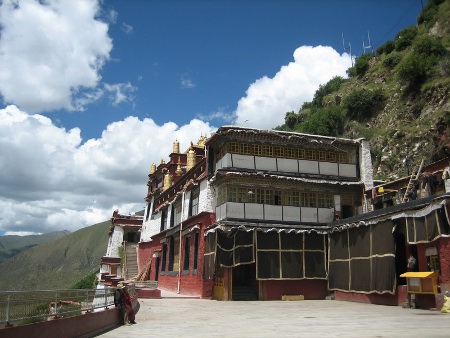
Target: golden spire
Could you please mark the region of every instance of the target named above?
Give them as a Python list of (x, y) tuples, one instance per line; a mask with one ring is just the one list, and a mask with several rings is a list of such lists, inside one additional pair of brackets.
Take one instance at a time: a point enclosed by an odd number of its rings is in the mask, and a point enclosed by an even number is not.
[(197, 143), (198, 146), (203, 147), (204, 147), (207, 139), (207, 138), (206, 134), (204, 137), (202, 133)]
[(196, 165), (196, 154), (194, 150), (192, 142), (191, 141), (191, 146), (189, 149), (187, 156), (187, 162), (186, 171), (188, 171)]
[(162, 157), (161, 160), (161, 164), (165, 164), (165, 161)]
[(163, 190), (165, 190), (171, 187), (173, 182), (172, 177), (172, 175), (168, 172), (167, 172), (164, 178), (164, 181)]
[(152, 174), (156, 172), (156, 164), (154, 163), (152, 163), (150, 169), (150, 174)]
[(183, 173), (183, 171), (181, 167), (181, 160), (182, 159), (178, 158), (178, 162), (176, 172), (175, 170), (175, 174), (178, 176), (181, 176)]
[(176, 141), (173, 144), (173, 153), (178, 153), (176, 154), (180, 153), (180, 142), (179, 144), (178, 140), (174, 140)]

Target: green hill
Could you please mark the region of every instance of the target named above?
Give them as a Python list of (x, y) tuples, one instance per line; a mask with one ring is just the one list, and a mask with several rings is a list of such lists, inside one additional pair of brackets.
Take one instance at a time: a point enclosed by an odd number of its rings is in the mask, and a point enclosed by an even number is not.
[(79, 230), (54, 241), (48, 243), (37, 245), (14, 256), (0, 263), (0, 290), (27, 290), (50, 289), (66, 289), (71, 287), (88, 275), (99, 269), (101, 257), (105, 254), (108, 241), (109, 220)]
[(56, 232), (53, 232), (40, 235), (36, 235), (20, 236), (14, 235), (0, 236), (0, 262), (5, 260), (16, 255), (25, 250), (37, 245), (53, 241), (63, 237), (71, 233), (68, 231), (60, 231)]
[(417, 24), (401, 30), (393, 41), (388, 41), (373, 54), (364, 54), (356, 58), (354, 65), (347, 70), (348, 79), (337, 77), (320, 86), (311, 102), (305, 102), (298, 112), (287, 112), (285, 118), (285, 123), (276, 129), (332, 136), (355, 138), (366, 138), (370, 140), (375, 179), (394, 179), (408, 175), (423, 158), (427, 164), (450, 156), (450, 105), (449, 101), (450, 73), (450, 1), (438, 0), (429, 0), (423, 11), (418, 15)]

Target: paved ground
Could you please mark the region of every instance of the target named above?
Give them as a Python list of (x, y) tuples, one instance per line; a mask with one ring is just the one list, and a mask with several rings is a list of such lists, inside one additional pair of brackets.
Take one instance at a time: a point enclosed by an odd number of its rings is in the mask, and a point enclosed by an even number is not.
[(103, 338), (144, 337), (450, 337), (450, 314), (443, 314), (438, 311), (411, 309), (404, 309), (400, 307), (375, 305), (330, 300), (314, 301), (281, 301), (223, 302), (180, 297), (163, 292), (163, 299), (140, 299), (141, 307), (136, 317), (137, 325), (123, 326), (99, 336)]

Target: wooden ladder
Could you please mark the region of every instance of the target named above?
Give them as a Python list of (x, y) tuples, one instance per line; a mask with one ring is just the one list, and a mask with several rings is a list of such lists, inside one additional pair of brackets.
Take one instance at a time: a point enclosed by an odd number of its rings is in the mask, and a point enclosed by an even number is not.
[(424, 159), (423, 158), (415, 175), (413, 171), (412, 176), (411, 174), (410, 179), (404, 195), (402, 201), (402, 202), (406, 202), (409, 200), (408, 195), (408, 194), (414, 186), (415, 183), (419, 177), (424, 163)]

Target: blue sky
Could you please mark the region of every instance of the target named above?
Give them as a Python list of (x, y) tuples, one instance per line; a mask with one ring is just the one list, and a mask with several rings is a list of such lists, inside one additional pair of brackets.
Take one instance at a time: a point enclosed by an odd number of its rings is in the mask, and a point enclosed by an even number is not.
[(335, 75), (345, 76), (345, 70), (352, 64), (348, 51), (343, 49), (342, 34), (347, 48), (351, 43), (353, 56), (362, 54), (368, 31), (374, 49), (396, 35), (399, 30), (413, 24), (421, 9), (421, 0), (410, 0), (232, 1), (152, 1), (88, 0), (66, 1), (5, 0), (0, 6), (1, 37), (0, 48), (0, 234), (25, 234), (67, 229), (71, 231), (109, 218), (115, 208), (126, 214), (143, 208), (149, 165), (167, 156), (175, 139), (185, 148), (202, 134), (210, 134), (222, 124), (236, 124), (262, 128), (272, 128), (282, 123), (286, 112), (299, 109), (303, 102), (311, 100), (316, 89)]

